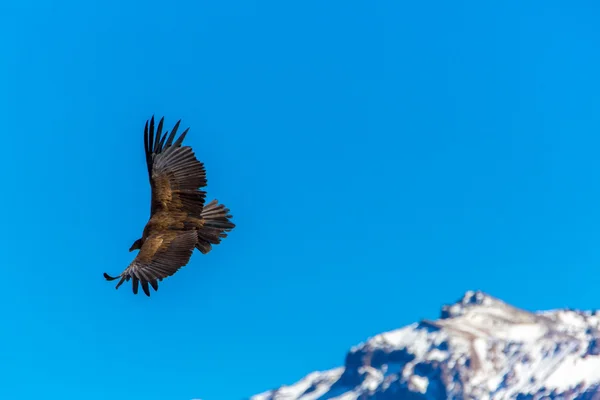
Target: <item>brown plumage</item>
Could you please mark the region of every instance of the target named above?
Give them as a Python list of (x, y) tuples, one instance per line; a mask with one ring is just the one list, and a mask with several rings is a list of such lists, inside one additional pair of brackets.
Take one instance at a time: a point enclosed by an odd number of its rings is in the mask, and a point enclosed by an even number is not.
[(203, 163), (197, 160), (190, 146), (181, 146), (189, 127), (175, 140), (180, 121), (175, 124), (170, 135), (166, 132), (162, 134), (164, 118), (161, 118), (155, 133), (154, 116), (146, 124), (144, 130), (144, 146), (151, 190), (151, 201), (150, 218), (143, 231), (142, 237), (134, 242), (129, 251), (140, 250), (132, 262), (117, 278), (104, 273), (104, 277), (110, 281), (120, 278), (116, 289), (125, 281), (132, 280), (133, 293), (137, 295), (139, 283), (146, 295), (150, 296), (149, 285), (158, 291), (158, 281), (174, 274), (182, 267), (187, 264), (195, 248), (205, 255), (235, 226), (230, 220), (229, 209), (215, 200), (205, 204), (206, 192), (200, 189), (207, 185), (206, 173)]

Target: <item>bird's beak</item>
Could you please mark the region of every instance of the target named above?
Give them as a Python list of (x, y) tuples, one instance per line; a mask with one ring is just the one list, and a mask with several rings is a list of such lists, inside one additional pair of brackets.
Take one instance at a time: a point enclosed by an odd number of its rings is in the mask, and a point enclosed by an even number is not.
[(134, 250), (139, 250), (141, 247), (141, 239), (139, 239), (135, 241), (130, 248), (129, 251), (130, 252)]

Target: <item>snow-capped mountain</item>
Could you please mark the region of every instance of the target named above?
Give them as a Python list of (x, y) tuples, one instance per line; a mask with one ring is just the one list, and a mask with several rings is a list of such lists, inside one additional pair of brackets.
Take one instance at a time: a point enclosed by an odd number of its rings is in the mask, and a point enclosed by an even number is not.
[(408, 399), (412, 400), (455, 399), (497, 400), (504, 399), (530, 400), (537, 399), (600, 399), (600, 311), (556, 310), (532, 313), (516, 308), (482, 292), (469, 291), (458, 302), (443, 307), (440, 318), (434, 321), (424, 320), (394, 331), (380, 334), (352, 348), (347, 355), (344, 366), (324, 372), (313, 372), (295, 384), (253, 396), (250, 400), (303, 400)]

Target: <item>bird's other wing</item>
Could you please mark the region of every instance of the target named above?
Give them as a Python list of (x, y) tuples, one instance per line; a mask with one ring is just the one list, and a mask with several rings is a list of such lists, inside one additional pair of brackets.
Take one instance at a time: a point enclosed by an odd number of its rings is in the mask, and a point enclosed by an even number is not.
[(159, 122), (155, 132), (154, 116), (146, 122), (144, 133), (145, 154), (151, 188), (151, 216), (158, 211), (184, 211), (198, 216), (205, 202), (206, 192), (198, 189), (206, 186), (207, 182), (204, 164), (197, 159), (191, 147), (181, 145), (189, 129), (188, 127), (176, 140), (175, 137), (181, 121), (177, 122), (169, 135), (167, 131), (162, 135), (164, 117)]
[[(197, 240), (197, 234), (195, 230), (185, 231), (176, 231), (171, 230), (167, 231), (151, 234), (145, 241), (136, 257), (132, 262), (120, 275), (120, 281), (116, 286), (117, 290), (123, 282), (132, 279), (133, 294), (137, 294), (138, 290), (138, 285), (141, 284), (143, 290), (146, 295), (150, 297), (149, 284), (157, 291), (158, 289), (158, 282), (165, 278), (174, 274), (182, 267), (188, 263), (195, 247)], [(119, 278), (110, 276), (105, 273), (104, 276), (107, 280), (113, 280)]]

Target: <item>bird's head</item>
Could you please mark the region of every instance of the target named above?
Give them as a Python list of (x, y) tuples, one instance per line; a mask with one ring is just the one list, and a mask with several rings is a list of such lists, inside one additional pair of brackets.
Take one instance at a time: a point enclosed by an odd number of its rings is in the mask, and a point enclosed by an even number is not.
[(142, 240), (141, 238), (137, 240), (132, 244), (132, 245), (129, 250), (130, 252), (134, 250), (138, 250), (141, 249), (142, 244)]

